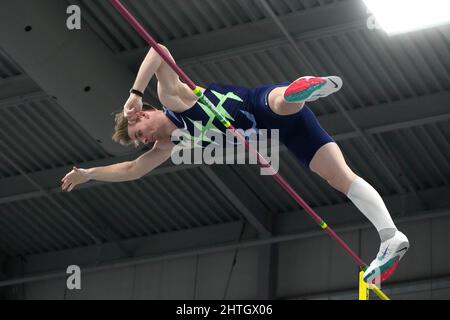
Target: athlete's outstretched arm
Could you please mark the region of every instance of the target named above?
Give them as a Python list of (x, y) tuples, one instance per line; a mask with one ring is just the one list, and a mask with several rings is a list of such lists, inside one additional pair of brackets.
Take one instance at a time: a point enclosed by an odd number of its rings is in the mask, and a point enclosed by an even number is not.
[(78, 185), (92, 180), (108, 182), (121, 182), (135, 180), (139, 179), (169, 159), (171, 154), (171, 149), (164, 149), (158, 148), (156, 144), (153, 149), (147, 152), (135, 160), (102, 167), (96, 167), (87, 169), (75, 168), (70, 172), (61, 180), (62, 184), (62, 190), (70, 192)]

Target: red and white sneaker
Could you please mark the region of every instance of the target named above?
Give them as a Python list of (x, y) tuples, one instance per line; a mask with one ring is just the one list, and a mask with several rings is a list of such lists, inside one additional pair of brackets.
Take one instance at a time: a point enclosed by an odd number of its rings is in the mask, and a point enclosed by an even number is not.
[(326, 97), (338, 91), (342, 88), (343, 83), (341, 78), (336, 76), (322, 77), (318, 77), (306, 76), (298, 79), (291, 83), (285, 91), (284, 96), (285, 101), (293, 103), (310, 102), (318, 100), (320, 98)]
[(406, 236), (398, 230), (393, 237), (381, 243), (380, 249), (376, 259), (374, 259), (362, 277), (367, 283), (384, 282), (391, 276), (397, 267), (399, 262), (402, 258), (409, 248), (409, 242)]

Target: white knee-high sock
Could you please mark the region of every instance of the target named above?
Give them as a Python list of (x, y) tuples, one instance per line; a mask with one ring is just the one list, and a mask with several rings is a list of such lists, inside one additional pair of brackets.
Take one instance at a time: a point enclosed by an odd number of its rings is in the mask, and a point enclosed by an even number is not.
[(397, 229), (384, 202), (378, 192), (368, 183), (364, 179), (357, 177), (352, 183), (347, 194), (347, 196), (355, 205), (371, 222), (376, 228), (380, 235), (381, 240), (384, 241), (394, 236)]

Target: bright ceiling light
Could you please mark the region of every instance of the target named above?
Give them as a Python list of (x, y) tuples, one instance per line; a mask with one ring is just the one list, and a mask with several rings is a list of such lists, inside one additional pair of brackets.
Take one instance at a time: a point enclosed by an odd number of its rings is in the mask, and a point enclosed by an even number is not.
[(374, 14), (377, 24), (381, 26), (387, 33), (393, 35), (431, 27), (450, 22), (450, 0), (363, 0), (370, 12)]

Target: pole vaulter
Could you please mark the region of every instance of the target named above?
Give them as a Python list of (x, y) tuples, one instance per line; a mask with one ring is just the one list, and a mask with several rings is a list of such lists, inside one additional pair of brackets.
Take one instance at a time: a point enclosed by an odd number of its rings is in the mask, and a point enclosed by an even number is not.
[[(275, 181), (302, 207), (321, 228), (327, 232), (329, 236), (343, 248), (358, 265), (360, 269), (360, 298), (364, 298), (362, 292), (368, 287), (364, 284), (361, 276), (363, 272), (367, 270), (368, 266), (334, 231), (304, 200), (276, 170), (271, 165), (247, 140), (219, 110), (215, 106), (211, 101), (171, 58), (158, 44), (155, 40), (143, 27), (119, 0), (110, 0), (112, 4), (118, 11), (133, 27), (142, 37), (160, 56), (167, 64), (194, 93), (198, 98), (199, 102), (204, 105), (203, 108), (207, 108), (222, 124), (226, 128), (243, 144), (249, 152), (256, 156), (258, 164), (270, 172)], [(368, 288), (372, 289), (381, 299), (386, 300), (390, 299), (374, 284), (369, 284)], [(398, 259), (392, 263), (394, 264), (398, 263)], [(388, 272), (387, 277), (391, 272)], [(396, 264), (392, 270), (395, 269)]]

